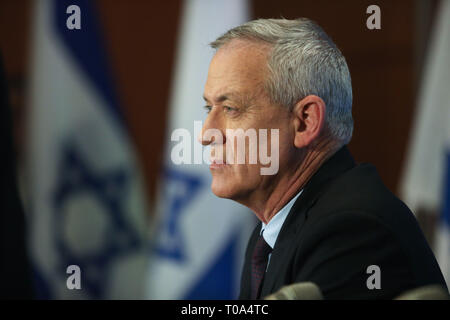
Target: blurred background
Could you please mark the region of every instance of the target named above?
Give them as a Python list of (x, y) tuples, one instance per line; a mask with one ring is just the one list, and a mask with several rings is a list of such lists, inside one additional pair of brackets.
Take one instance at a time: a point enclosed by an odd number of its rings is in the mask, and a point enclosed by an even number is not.
[[(346, 57), (352, 75), (354, 132), (349, 148), (358, 162), (370, 162), (375, 165), (388, 188), (411, 207), (437, 257), (449, 285), (450, 207), (449, 203), (450, 123), (450, 5), (448, 0), (400, 0), (396, 1), (330, 0), (301, 1), (213, 0), (134, 1), (110, 0), (0, 0), (0, 48), (5, 84), (2, 94), (2, 150), (7, 163), (2, 172), (2, 279), (1, 297), (53, 299), (229, 299), (237, 297), (242, 259), (248, 237), (256, 223), (251, 212), (226, 200), (216, 199), (209, 190), (209, 173), (206, 165), (175, 165), (170, 161), (171, 133), (174, 128), (186, 128), (192, 135), (192, 149), (195, 143), (194, 120), (204, 120), (202, 93), (209, 61), (213, 53), (207, 44), (229, 28), (255, 18), (307, 17), (316, 21), (331, 37)], [(366, 25), (368, 5), (377, 4), (381, 11), (381, 29), (369, 30)], [(66, 268), (71, 265), (80, 266), (82, 288), (76, 288), (76, 274)]]

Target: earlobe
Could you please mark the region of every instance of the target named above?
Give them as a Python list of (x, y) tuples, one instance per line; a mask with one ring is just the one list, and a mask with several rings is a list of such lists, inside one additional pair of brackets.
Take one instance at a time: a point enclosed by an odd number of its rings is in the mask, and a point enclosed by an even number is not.
[(316, 140), (322, 131), (324, 126), (326, 107), (324, 102), (320, 97), (313, 95), (309, 95), (300, 101), (295, 105), (293, 110), (295, 134), (294, 141), (294, 145), (298, 148), (302, 148), (308, 146), (315, 140)]

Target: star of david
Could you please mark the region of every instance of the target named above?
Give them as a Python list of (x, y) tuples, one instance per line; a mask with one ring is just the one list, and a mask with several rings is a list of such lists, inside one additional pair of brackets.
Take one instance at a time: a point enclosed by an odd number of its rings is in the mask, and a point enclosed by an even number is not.
[[(200, 189), (203, 183), (200, 176), (173, 169), (166, 169), (164, 173), (165, 181), (166, 185), (164, 191), (164, 201), (167, 205), (164, 215), (164, 220), (161, 231), (166, 236), (165, 241), (157, 245), (156, 251), (160, 257), (174, 260), (182, 264), (186, 259), (186, 255), (184, 247), (184, 237), (181, 222), (181, 215), (186, 212), (187, 205), (193, 200)], [(169, 189), (172, 190), (169, 194)]]
[[(82, 271), (82, 289), (87, 291), (94, 298), (104, 298), (108, 272), (107, 271), (111, 261), (124, 253), (131, 251), (141, 246), (142, 242), (126, 218), (123, 202), (127, 196), (130, 175), (126, 167), (122, 166), (106, 172), (99, 172), (90, 167), (86, 160), (85, 161), (74, 143), (63, 144), (62, 157), (58, 171), (58, 179), (54, 195), (54, 211), (56, 224), (54, 234), (56, 246), (60, 260), (58, 271), (66, 278), (66, 270), (67, 266), (74, 264), (79, 266)], [(104, 212), (107, 212), (109, 221), (106, 239), (102, 248), (97, 252), (81, 256), (73, 251), (64, 238), (63, 227), (66, 213), (63, 208), (64, 203), (74, 196), (83, 192), (87, 192), (103, 206)]]

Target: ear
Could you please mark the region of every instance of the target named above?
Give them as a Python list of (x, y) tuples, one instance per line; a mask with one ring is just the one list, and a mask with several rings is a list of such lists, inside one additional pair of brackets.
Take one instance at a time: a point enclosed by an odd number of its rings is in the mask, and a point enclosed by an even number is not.
[(302, 148), (311, 144), (321, 133), (325, 124), (326, 106), (324, 101), (319, 97), (315, 95), (310, 95), (295, 104), (293, 110), (295, 134), (294, 141), (294, 145), (298, 148)]

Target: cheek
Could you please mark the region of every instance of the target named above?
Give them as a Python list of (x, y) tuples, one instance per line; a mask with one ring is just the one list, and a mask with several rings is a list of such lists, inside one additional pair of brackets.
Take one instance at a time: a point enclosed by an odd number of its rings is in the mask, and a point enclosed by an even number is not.
[(294, 134), (285, 129), (280, 129), (278, 135), (278, 141), (277, 145), (280, 162), (290, 159), (292, 157), (292, 153), (295, 152), (296, 148), (294, 144)]

